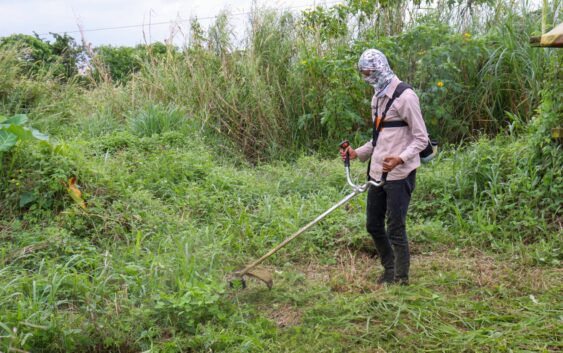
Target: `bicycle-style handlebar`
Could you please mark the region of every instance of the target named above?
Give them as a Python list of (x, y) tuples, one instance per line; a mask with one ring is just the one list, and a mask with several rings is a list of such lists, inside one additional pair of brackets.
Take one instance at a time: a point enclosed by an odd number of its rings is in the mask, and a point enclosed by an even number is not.
[[(354, 192), (361, 193), (365, 192), (369, 187), (369, 186), (380, 187), (385, 183), (388, 173), (386, 172), (383, 173), (380, 181), (369, 180), (369, 181), (362, 185), (354, 184), (350, 176), (350, 158), (349, 153), (350, 152), (346, 151), (346, 156), (344, 160), (345, 169), (347, 182), (352, 188)], [(349, 140), (344, 140), (346, 141), (341, 142), (339, 146), (341, 149), (346, 150), (350, 145)]]

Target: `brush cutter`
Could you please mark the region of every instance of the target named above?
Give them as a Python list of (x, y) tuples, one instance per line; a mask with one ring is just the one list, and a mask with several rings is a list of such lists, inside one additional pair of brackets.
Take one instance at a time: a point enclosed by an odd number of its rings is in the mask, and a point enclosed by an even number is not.
[[(377, 181), (370, 180), (362, 185), (352, 183), (350, 175), (350, 161), (349, 154), (347, 151), (344, 163), (347, 182), (353, 191), (320, 215), (293, 234), (260, 258), (249, 264), (244, 268), (231, 274), (229, 282), (231, 288), (238, 287), (246, 288), (245, 276), (253, 277), (263, 282), (271, 289), (273, 285), (272, 275), (266, 269), (257, 268), (258, 265), (284, 247), (289, 243), (338, 208), (345, 204), (358, 195), (368, 190), (370, 186), (378, 187), (382, 186), (386, 181), (387, 173), (383, 173), (381, 180)], [(340, 144), (340, 148), (345, 150), (349, 145), (349, 141), (344, 141)]]

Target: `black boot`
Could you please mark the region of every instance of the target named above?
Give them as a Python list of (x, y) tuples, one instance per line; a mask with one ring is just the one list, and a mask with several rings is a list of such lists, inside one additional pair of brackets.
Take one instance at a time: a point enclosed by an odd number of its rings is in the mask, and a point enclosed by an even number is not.
[(409, 278), (410, 258), (410, 254), (409, 250), (408, 243), (402, 245), (395, 245), (393, 246), (395, 258), (394, 265), (395, 272), (394, 283), (402, 285), (408, 285)]
[(377, 283), (380, 284), (388, 284), (393, 283), (395, 276), (395, 258), (392, 247), (387, 238), (378, 237), (380, 238), (374, 237), (374, 241), (377, 252), (380, 258), (381, 264), (384, 269), (383, 274), (378, 278)]
[(389, 284), (394, 283), (395, 278), (394, 271), (391, 269), (386, 269), (380, 277), (378, 278), (377, 283), (380, 284)]
[(408, 278), (395, 278), (393, 283), (396, 284), (403, 286), (408, 286), (409, 284)]

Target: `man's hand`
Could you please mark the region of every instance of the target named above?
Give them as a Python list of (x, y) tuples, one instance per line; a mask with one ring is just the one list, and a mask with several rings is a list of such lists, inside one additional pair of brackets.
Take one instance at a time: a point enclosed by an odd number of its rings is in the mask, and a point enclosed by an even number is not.
[(343, 160), (345, 160), (346, 156), (346, 152), (350, 153), (349, 154), (350, 160), (353, 160), (357, 158), (357, 154), (355, 150), (350, 146), (349, 146), (345, 149), (340, 148), (340, 153)]
[(383, 172), (391, 172), (396, 166), (404, 163), (404, 161), (398, 156), (388, 156), (384, 158), (383, 162)]

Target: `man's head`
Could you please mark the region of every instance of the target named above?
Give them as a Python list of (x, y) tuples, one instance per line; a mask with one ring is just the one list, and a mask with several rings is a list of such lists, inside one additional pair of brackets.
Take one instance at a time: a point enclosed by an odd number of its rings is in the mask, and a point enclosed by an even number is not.
[(394, 75), (393, 71), (392, 71), (384, 54), (376, 49), (367, 49), (362, 54), (358, 62), (358, 69), (364, 81), (369, 84), (372, 85), (377, 93), (384, 89), (390, 82)]

